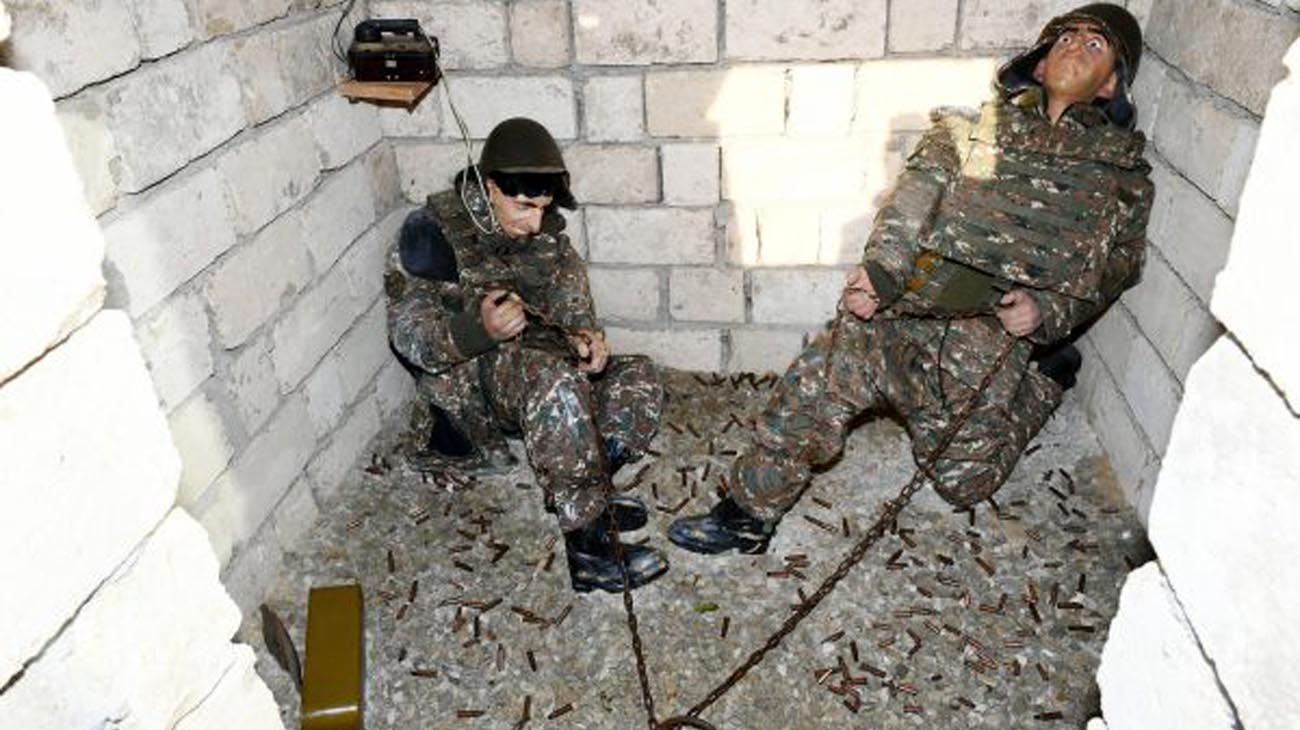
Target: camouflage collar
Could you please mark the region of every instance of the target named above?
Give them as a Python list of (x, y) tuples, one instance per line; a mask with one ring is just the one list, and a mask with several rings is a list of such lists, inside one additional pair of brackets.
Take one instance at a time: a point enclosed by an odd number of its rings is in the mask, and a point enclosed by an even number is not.
[[(1102, 109), (1094, 104), (1076, 103), (1068, 108), (1062, 116), (1060, 122), (1078, 129), (1091, 129), (1111, 123)], [(1041, 87), (1035, 86), (1026, 89), (1011, 100), (1013, 105), (1028, 113), (1034, 113), (1047, 122), (1047, 98)]]

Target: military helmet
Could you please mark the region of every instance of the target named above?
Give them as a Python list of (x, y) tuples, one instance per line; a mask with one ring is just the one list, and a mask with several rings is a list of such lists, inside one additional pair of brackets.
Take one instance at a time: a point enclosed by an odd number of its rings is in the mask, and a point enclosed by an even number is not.
[(576, 204), (570, 189), (570, 178), (559, 147), (552, 135), (539, 123), (529, 118), (515, 117), (501, 122), (490, 133), (482, 148), (479, 164), (480, 171), (487, 176), (497, 173), (518, 174), (553, 174), (558, 176), (559, 183), (554, 193), (553, 204), (569, 209), (575, 208)]
[(1118, 84), (1112, 99), (1096, 101), (1111, 122), (1119, 126), (1131, 129), (1136, 121), (1136, 112), (1130, 93), (1140, 62), (1143, 44), (1140, 24), (1127, 9), (1111, 3), (1095, 3), (1082, 6), (1052, 19), (1044, 26), (1035, 45), (1025, 52), (1011, 59), (997, 71), (997, 85), (1004, 93), (1011, 96), (1039, 83), (1032, 77), (1037, 64), (1047, 54), (1062, 32), (1072, 24), (1082, 21), (1089, 21), (1097, 25), (1116, 51), (1116, 70), (1118, 74)]

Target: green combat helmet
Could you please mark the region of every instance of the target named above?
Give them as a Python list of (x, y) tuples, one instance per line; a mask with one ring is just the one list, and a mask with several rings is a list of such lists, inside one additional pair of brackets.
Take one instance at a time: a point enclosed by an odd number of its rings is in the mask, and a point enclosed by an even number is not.
[(1116, 52), (1119, 82), (1112, 100), (1097, 100), (1110, 122), (1125, 129), (1132, 129), (1136, 121), (1136, 112), (1130, 92), (1138, 70), (1143, 46), (1140, 24), (1128, 10), (1112, 3), (1094, 3), (1079, 7), (1053, 19), (1046, 24), (1034, 46), (1006, 63), (997, 72), (997, 84), (1004, 94), (1012, 96), (1038, 83), (1033, 77), (1034, 68), (1048, 52), (1066, 27), (1073, 23), (1088, 21), (1097, 24)]
[(570, 178), (559, 147), (553, 137), (540, 123), (527, 118), (515, 117), (501, 122), (490, 133), (481, 152), (479, 168), (486, 177), (495, 173), (557, 175), (559, 180), (553, 195), (553, 205), (572, 210), (577, 206), (570, 189)]

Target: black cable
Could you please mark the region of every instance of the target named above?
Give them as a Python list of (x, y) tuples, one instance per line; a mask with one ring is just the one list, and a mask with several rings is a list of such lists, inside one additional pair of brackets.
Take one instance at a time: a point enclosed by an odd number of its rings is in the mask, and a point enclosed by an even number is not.
[(332, 37), (332, 50), (336, 58), (345, 65), (348, 65), (348, 61), (338, 38), (338, 34), (344, 20), (352, 10), (356, 0), (348, 0), (335, 26)]

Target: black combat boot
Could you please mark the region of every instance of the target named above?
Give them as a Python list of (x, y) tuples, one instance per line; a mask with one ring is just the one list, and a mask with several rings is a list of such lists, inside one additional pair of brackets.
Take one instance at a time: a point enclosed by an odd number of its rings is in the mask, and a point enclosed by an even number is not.
[(1031, 358), (1036, 364), (1038, 370), (1061, 386), (1062, 390), (1068, 390), (1076, 384), (1076, 377), (1081, 368), (1082, 362), (1081, 352), (1072, 344), (1068, 343), (1036, 351)]
[[(611, 496), (609, 503), (613, 509), (616, 526), (619, 532), (630, 532), (640, 529), (646, 525), (648, 520), (648, 512), (644, 502), (637, 498), (624, 495)], [(545, 499), (545, 511), (551, 514), (555, 514), (556, 510), (553, 497), (548, 493)], [(604, 520), (604, 515), (599, 519)]]
[[(624, 587), (624, 568), (618, 559), (619, 551), (616, 533), (612, 532), (606, 515), (601, 515), (587, 526), (565, 533), (565, 542), (572, 587), (575, 591), (583, 593), (598, 589), (613, 593), (621, 592)], [(644, 546), (623, 544), (621, 548), (630, 589), (634, 589), (647, 584), (668, 570), (669, 565), (665, 556), (658, 550)]]
[(708, 514), (678, 518), (669, 526), (668, 537), (673, 543), (689, 551), (705, 554), (717, 554), (733, 550), (746, 554), (760, 554), (766, 552), (769, 542), (775, 531), (775, 521), (770, 522), (758, 519), (745, 512), (731, 497), (724, 497)]

